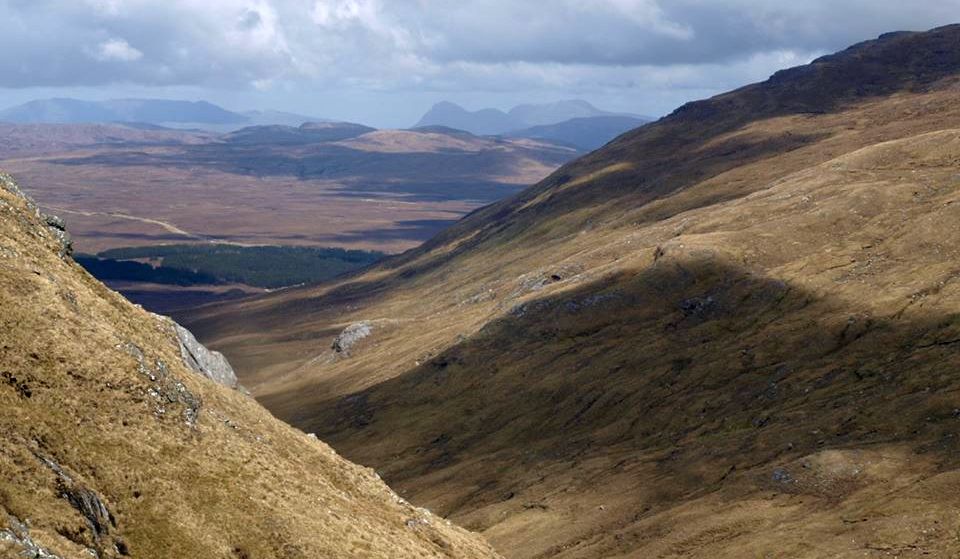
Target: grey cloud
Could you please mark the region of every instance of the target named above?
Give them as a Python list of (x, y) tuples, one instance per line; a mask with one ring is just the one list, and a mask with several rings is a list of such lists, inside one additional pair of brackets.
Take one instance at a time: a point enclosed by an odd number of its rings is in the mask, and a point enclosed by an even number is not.
[[(439, 59), (485, 62), (548, 62), (611, 65), (658, 65), (721, 62), (777, 50), (833, 50), (896, 28), (921, 30), (946, 23), (959, 16), (959, 0), (913, 0), (909, 2), (885, 0), (802, 0), (659, 0), (655, 17), (627, 18), (629, 10), (652, 4), (652, 0), (552, 1), (549, 8), (538, 2), (492, 2), (488, 0), (465, 0), (456, 9), (435, 11), (426, 15), (429, 25), (439, 31), (434, 45), (426, 50)], [(623, 10), (598, 9), (599, 5), (620, 6)]]
[(626, 92), (703, 91), (727, 88), (762, 77), (783, 66), (803, 63), (813, 56), (895, 29), (924, 29), (948, 23), (960, 13), (960, 0), (597, 0), (203, 0), (0, 0), (0, 16), (6, 27), (0, 38), (0, 88), (103, 86), (191, 86), (228, 90), (279, 89), (363, 91), (556, 91), (562, 94)]
[(154, 85), (220, 83), (242, 83), (281, 72), (290, 65), (291, 54), (286, 49), (279, 24), (274, 25), (264, 13), (271, 8), (267, 2), (212, 1), (201, 3), (178, 0), (161, 1), (123, 0), (34, 0), (27, 2), (0, 2), (0, 18), (8, 23), (0, 37), (0, 49), (6, 54), (0, 58), (0, 87), (100, 85), (114, 83), (129, 83)]

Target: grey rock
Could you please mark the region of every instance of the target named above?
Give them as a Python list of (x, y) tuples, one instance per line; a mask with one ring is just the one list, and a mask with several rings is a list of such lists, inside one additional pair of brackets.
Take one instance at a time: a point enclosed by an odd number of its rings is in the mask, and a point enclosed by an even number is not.
[(474, 305), (491, 301), (496, 299), (496, 293), (491, 289), (486, 289), (460, 302), (459, 305)]
[(174, 323), (176, 334), (180, 345), (181, 353), (184, 361), (189, 367), (203, 376), (223, 385), (236, 389), (239, 384), (234, 370), (226, 358), (221, 353), (210, 350), (200, 343), (190, 331), (178, 324)]
[(373, 330), (372, 325), (368, 322), (364, 321), (359, 323), (352, 324), (343, 330), (334, 340), (331, 349), (338, 354), (344, 354), (349, 355), (350, 349), (363, 339), (371, 335)]
[(681, 301), (679, 308), (686, 318), (707, 319), (716, 309), (719, 303), (711, 296), (695, 297)]
[(33, 541), (29, 531), (28, 525), (12, 515), (9, 515), (6, 529), (0, 528), (0, 542), (7, 542), (21, 549), (16, 557), (27, 559), (61, 559), (60, 556), (56, 555)]
[(57, 476), (57, 487), (60, 497), (68, 501), (73, 508), (79, 512), (87, 522), (95, 539), (99, 541), (104, 536), (108, 535), (117, 525), (115, 518), (99, 495), (94, 491), (77, 481), (52, 459), (44, 456), (37, 455), (38, 459), (52, 471)]
[(94, 534), (98, 537), (107, 534), (114, 525), (116, 520), (96, 493), (82, 486), (74, 485), (63, 489), (64, 497), (88, 522)]
[(165, 415), (169, 405), (180, 405), (183, 409), (183, 418), (188, 425), (193, 427), (199, 418), (202, 405), (201, 399), (189, 391), (183, 383), (170, 375), (166, 364), (162, 359), (149, 360), (144, 354), (141, 348), (135, 344), (128, 342), (119, 347), (135, 358), (138, 364), (138, 372), (149, 379), (154, 384), (147, 390), (147, 394), (155, 400), (155, 414), (158, 418)]
[(22, 191), (14, 179), (9, 175), (5, 173), (0, 173), (0, 187), (12, 193), (13, 194), (26, 200), (31, 208), (35, 208), (35, 203)]
[(66, 231), (66, 224), (64, 220), (58, 216), (49, 214), (44, 214), (44, 219), (46, 223), (50, 228), (62, 231)]
[(773, 482), (785, 484), (792, 482), (793, 478), (787, 470), (783, 468), (776, 468), (773, 472), (771, 478)]
[(64, 258), (73, 255), (73, 239), (67, 231), (62, 219), (54, 215), (44, 215), (47, 223), (47, 228), (60, 245), (60, 258)]

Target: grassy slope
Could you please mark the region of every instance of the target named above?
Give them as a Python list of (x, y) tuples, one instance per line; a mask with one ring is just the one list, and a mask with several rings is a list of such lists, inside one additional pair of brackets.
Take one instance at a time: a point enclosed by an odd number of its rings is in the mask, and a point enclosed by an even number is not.
[[(960, 287), (957, 283), (960, 122), (956, 75), (960, 70), (960, 27), (889, 37), (709, 101), (689, 105), (663, 121), (631, 133), (512, 199), (479, 211), (424, 247), (349, 281), (203, 310), (190, 322), (234, 358), (263, 403), (287, 421), (322, 433), (349, 457), (377, 467), (410, 497), (485, 532), (510, 557), (955, 556), (960, 550), (957, 521), (958, 449)], [(326, 350), (338, 330), (358, 320), (371, 321), (375, 332), (345, 359)]]
[(9, 539), (18, 521), (28, 524), (31, 540), (63, 558), (89, 558), (88, 548), (105, 557), (179, 558), (194, 557), (274, 558), (319, 557), (495, 557), (494, 553), (477, 538), (401, 501), (373, 472), (347, 462), (322, 443), (282, 424), (249, 398), (193, 374), (183, 364), (168, 321), (138, 309), (57, 254), (58, 247), (33, 206), (13, 192), (10, 177), (0, 177), (0, 457), (0, 557), (12, 557), (22, 550)]

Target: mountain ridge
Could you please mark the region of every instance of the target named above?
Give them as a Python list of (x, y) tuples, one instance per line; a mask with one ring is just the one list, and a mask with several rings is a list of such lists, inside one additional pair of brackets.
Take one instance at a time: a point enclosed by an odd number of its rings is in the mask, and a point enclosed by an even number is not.
[[(377, 467), (416, 502), (426, 503), (487, 536), (510, 557), (880, 557), (886, 554), (950, 556), (960, 551), (948, 528), (958, 503), (950, 489), (960, 477), (956, 448), (956, 328), (960, 307), (956, 269), (956, 162), (960, 156), (960, 25), (923, 32), (889, 34), (715, 98), (687, 104), (658, 122), (631, 131), (511, 198), (477, 210), (427, 243), (358, 276), (322, 286), (199, 309), (186, 323), (233, 358), (260, 401), (285, 420), (320, 432), (349, 457)], [(324, 348), (358, 323), (370, 331), (344, 355)]]
[(203, 127), (214, 131), (227, 132), (243, 126), (275, 124), (289, 125), (324, 120), (280, 111), (246, 111), (241, 113), (228, 110), (207, 101), (192, 101), (157, 99), (118, 99), (103, 101), (88, 101), (69, 98), (51, 98), (30, 101), (23, 104), (0, 110), (0, 122), (15, 124), (107, 124), (140, 123), (180, 128), (187, 127)]
[(575, 118), (554, 124), (534, 126), (523, 130), (512, 131), (510, 137), (525, 137), (563, 142), (577, 147), (587, 152), (598, 149), (622, 134), (644, 125), (650, 121), (632, 117), (607, 116)]
[(516, 106), (506, 112), (496, 109), (488, 108), (470, 111), (452, 102), (446, 101), (435, 104), (413, 127), (444, 126), (465, 131), (479, 135), (510, 135), (515, 132), (538, 126), (554, 125), (577, 118), (602, 117), (627, 117), (647, 121), (652, 119), (629, 114), (603, 111), (582, 100), (569, 100), (543, 104), (525, 104)]

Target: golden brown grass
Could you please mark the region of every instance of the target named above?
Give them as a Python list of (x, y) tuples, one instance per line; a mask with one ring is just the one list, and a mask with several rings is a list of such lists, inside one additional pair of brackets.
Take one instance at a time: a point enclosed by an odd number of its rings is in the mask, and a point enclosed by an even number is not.
[[(59, 249), (34, 207), (10, 192), (10, 178), (2, 175), (0, 191), (0, 557), (19, 557), (22, 550), (1, 535), (18, 519), (29, 526), (31, 540), (62, 558), (88, 558), (92, 549), (101, 557), (181, 558), (448, 557), (496, 557), (482, 540), (404, 502), (387, 488), (373, 471), (346, 462), (326, 445), (278, 421), (246, 395), (212, 383), (189, 371), (183, 363), (168, 320), (138, 309), (57, 254)], [(97, 527), (88, 520), (90, 508), (79, 504), (81, 496), (95, 495), (113, 517)]]
[[(959, 283), (960, 235), (960, 95), (951, 74), (960, 70), (960, 28), (889, 39), (820, 65), (699, 104), (626, 136), (510, 200), (481, 210), (425, 246), (354, 279), (200, 310), (189, 320), (201, 336), (232, 357), (258, 398), (284, 420), (320, 432), (350, 459), (376, 466), (401, 493), (485, 534), (509, 557), (960, 557), (957, 486), (960, 475)], [(342, 328), (365, 319), (375, 330), (346, 358), (333, 358), (329, 343)]]

